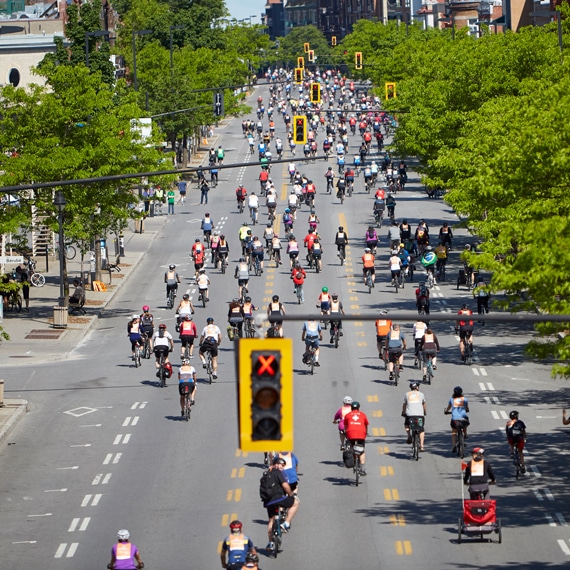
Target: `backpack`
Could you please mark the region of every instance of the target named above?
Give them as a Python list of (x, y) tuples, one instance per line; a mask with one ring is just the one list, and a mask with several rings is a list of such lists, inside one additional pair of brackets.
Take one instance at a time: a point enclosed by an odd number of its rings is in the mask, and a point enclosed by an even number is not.
[(290, 214), (289, 213), (285, 213), (283, 216), (283, 219), (284, 223), (288, 223), (291, 222), (292, 218)]
[(419, 296), (422, 297), (427, 297), (428, 293), (427, 289), (425, 285), (421, 285), (419, 289)]
[(153, 318), (149, 315), (143, 315), (141, 319), (143, 325), (148, 326), (154, 325), (153, 324)]
[(265, 471), (260, 479), (260, 487), (259, 491), (261, 500), (265, 503), (269, 502), (272, 499), (279, 493), (280, 486), (277, 481), (271, 470)]

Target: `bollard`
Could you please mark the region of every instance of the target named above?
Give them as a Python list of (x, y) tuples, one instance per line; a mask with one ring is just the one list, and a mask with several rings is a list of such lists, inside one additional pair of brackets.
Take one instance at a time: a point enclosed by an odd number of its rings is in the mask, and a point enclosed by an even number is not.
[(124, 257), (125, 255), (125, 251), (124, 234), (121, 232), (119, 235), (119, 255), (120, 257)]
[(2, 379), (0, 379), (0, 408), (3, 407), (4, 407), (4, 380)]

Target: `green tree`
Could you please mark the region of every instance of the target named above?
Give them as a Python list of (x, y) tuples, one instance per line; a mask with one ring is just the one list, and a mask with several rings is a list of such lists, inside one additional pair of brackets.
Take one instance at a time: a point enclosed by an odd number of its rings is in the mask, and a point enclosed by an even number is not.
[(318, 64), (331, 64), (331, 59), (332, 51), (323, 33), (313, 25), (302, 26), (294, 27), (284, 38), (278, 38), (279, 48), (277, 51), (277, 58), (285, 64), (291, 67), (296, 67), (297, 61), (297, 57), (301, 56), (305, 57), (305, 65), (309, 65), (307, 55), (304, 51), (304, 43), (310, 43), (310, 49), (314, 51)]

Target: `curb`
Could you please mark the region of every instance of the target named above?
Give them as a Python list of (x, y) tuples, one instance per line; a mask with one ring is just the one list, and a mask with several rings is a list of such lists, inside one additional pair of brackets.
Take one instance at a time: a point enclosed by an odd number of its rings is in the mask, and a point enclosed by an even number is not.
[(0, 426), (0, 445), (4, 443), (4, 441), (15, 427), (19, 420), (23, 418), (24, 414), (28, 412), (30, 407), (28, 400), (5, 400), (5, 406), (0, 409), (0, 414), (2, 410), (8, 410), (10, 413), (12, 408), (16, 410), (8, 416), (8, 420)]

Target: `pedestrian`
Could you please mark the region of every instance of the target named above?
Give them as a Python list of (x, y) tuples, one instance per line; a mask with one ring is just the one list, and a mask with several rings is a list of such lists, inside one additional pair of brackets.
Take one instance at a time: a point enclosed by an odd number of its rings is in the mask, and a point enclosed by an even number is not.
[(200, 187), (201, 193), (200, 204), (207, 204), (208, 202), (208, 193), (210, 189), (208, 184), (206, 180), (202, 179), (201, 185)]
[(483, 277), (478, 277), (477, 283), (473, 291), (473, 296), (476, 297), (478, 314), (489, 313), (489, 309), (488, 305), (489, 299), (489, 294), (486, 287)]
[(178, 188), (180, 195), (180, 203), (184, 205), (186, 197), (187, 191), (187, 182), (184, 180), (180, 180), (178, 183)]
[(170, 216), (170, 214), (174, 215), (175, 194), (174, 189), (171, 187), (168, 192), (167, 195), (168, 208), (167, 212)]
[(24, 310), (29, 313), (29, 296), (30, 288), (29, 277), (26, 266), (19, 265), (16, 269), (16, 273), (19, 278), (19, 282), (21, 283), (24, 302)]

